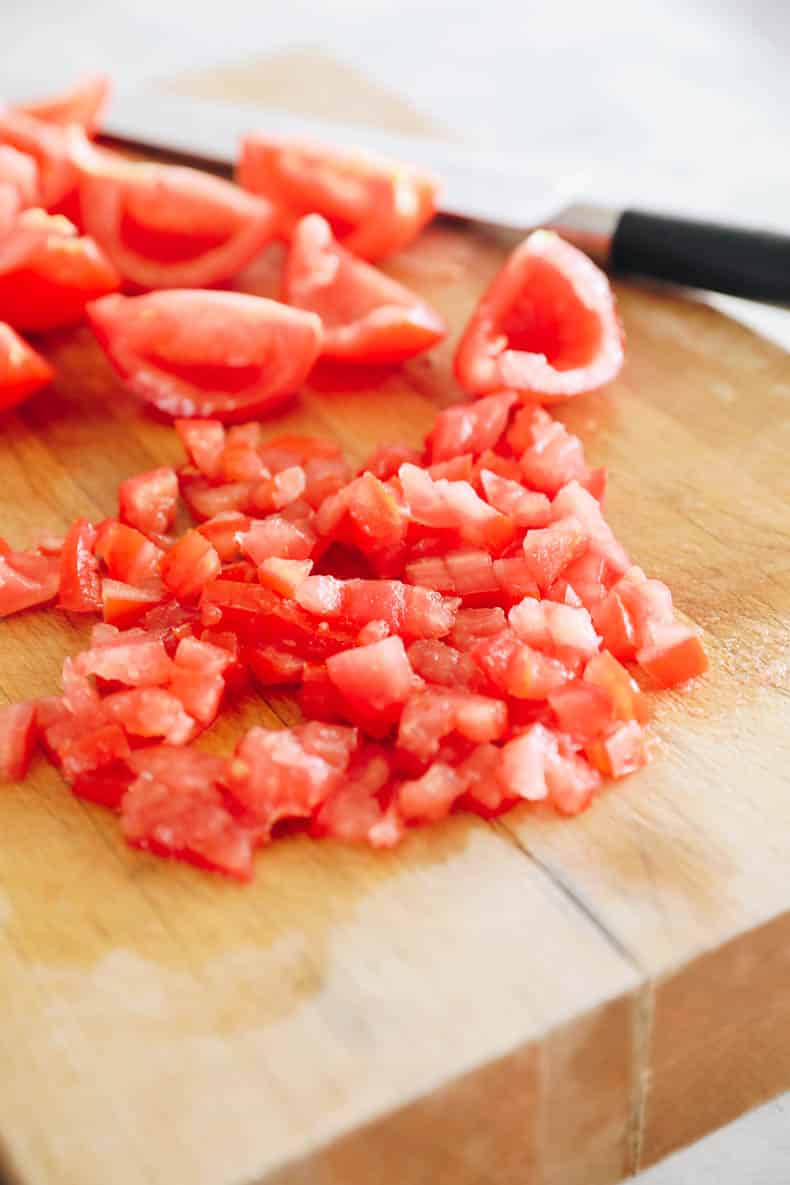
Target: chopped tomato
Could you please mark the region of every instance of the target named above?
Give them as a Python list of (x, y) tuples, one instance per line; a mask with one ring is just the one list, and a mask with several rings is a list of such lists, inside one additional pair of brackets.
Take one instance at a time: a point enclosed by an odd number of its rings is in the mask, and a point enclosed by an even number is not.
[(605, 688), (590, 682), (577, 680), (549, 694), (548, 701), (556, 717), (561, 730), (580, 743), (587, 743), (598, 737), (607, 729), (613, 718), (613, 705), (611, 697)]
[(353, 645), (354, 633), (340, 624), (331, 627), (328, 622), (317, 623), (314, 617), (293, 601), (282, 597), (258, 584), (249, 584), (221, 579), (212, 582), (204, 588), (200, 604), (205, 618), (207, 610), (212, 614), (211, 625), (219, 625), (237, 635), (242, 642), (259, 645), (262, 639), (272, 638), (299, 657), (312, 660), (322, 660), (328, 655)]
[(110, 79), (105, 75), (96, 75), (83, 77), (73, 87), (61, 94), (44, 99), (17, 105), (14, 110), (47, 122), (65, 127), (75, 124), (79, 125), (89, 134), (95, 131), (108, 100), (111, 87)]
[(605, 735), (586, 746), (586, 751), (590, 761), (601, 773), (617, 778), (623, 777), (634, 772), (647, 762), (642, 726), (637, 721), (632, 720), (614, 725)]
[(174, 426), (191, 461), (203, 475), (212, 480), (219, 477), (226, 440), (225, 428), (218, 420), (177, 419)]
[(479, 681), (478, 669), (469, 655), (439, 639), (417, 639), (409, 646), (408, 657), (414, 672), (428, 683), (455, 688), (473, 688)]
[(171, 416), (208, 416), (222, 420), (273, 409), (302, 384), (320, 350), (322, 331), (319, 317), (266, 299), (235, 292), (185, 290), (151, 293), (133, 298), (114, 295), (103, 298), (88, 307), (89, 319), (96, 334), (116, 370), (134, 393)]
[(98, 527), (94, 550), (96, 555), (103, 560), (110, 578), (133, 585), (140, 584), (157, 576), (163, 552), (159, 547), (139, 531), (114, 519), (108, 519)]
[(98, 562), (94, 554), (96, 530), (86, 519), (78, 519), (67, 533), (60, 559), (60, 576), (59, 607), (72, 612), (98, 612), (101, 608), (101, 587)]
[(197, 529), (215, 548), (223, 563), (238, 560), (241, 554), (241, 546), (240, 537), (250, 530), (252, 523), (250, 517), (237, 511), (225, 511), (218, 514), (202, 523)]
[(455, 370), (460, 384), (476, 396), (507, 387), (547, 403), (591, 391), (615, 378), (623, 362), (622, 336), (608, 279), (585, 254), (550, 231), (538, 230), (529, 235), (510, 257), (483, 296), (465, 330), (455, 356)]
[(649, 718), (649, 709), (646, 699), (639, 690), (638, 686), (625, 669), (612, 655), (605, 651), (590, 659), (585, 668), (583, 680), (603, 689), (612, 700), (614, 718), (623, 721), (636, 720), (644, 723)]
[(408, 822), (435, 822), (447, 816), (456, 800), (460, 797), (464, 788), (462, 780), (454, 769), (446, 763), (437, 761), (428, 768), (419, 778), (402, 783), (398, 790), (397, 803), (399, 811)]
[(25, 777), (35, 745), (37, 732), (35, 705), (31, 702), (23, 702), (0, 708), (0, 782), (17, 781)]
[(637, 652), (636, 660), (658, 687), (668, 687), (683, 683), (704, 673), (708, 668), (708, 661), (700, 638), (690, 627), (678, 622), (653, 625), (651, 642)]
[(25, 609), (45, 604), (57, 597), (60, 581), (60, 562), (58, 556), (46, 556), (31, 552), (14, 552), (10, 550), (0, 555), (0, 617), (4, 617)]
[(247, 135), (243, 140), (237, 180), (247, 189), (271, 200), (281, 212), (283, 230), (288, 232), (303, 214), (318, 213), (328, 220), (334, 233), (347, 249), (362, 258), (374, 260), (400, 249), (413, 240), (435, 212), (436, 184), (431, 178), (403, 165), (344, 152), (321, 145), (276, 140), (259, 135)]
[(306, 523), (292, 522), (280, 515), (273, 515), (259, 521), (253, 521), (249, 531), (241, 535), (241, 546), (244, 552), (258, 566), (271, 557), (302, 561), (310, 558), (316, 545), (316, 535)]
[(92, 148), (84, 141), (73, 154), (79, 169), (80, 206), (84, 230), (96, 240), (125, 281), (142, 288), (201, 288), (224, 282), (241, 270), (272, 238), (276, 228), (276, 214), (271, 205), (225, 180), (191, 168), (145, 162), (132, 162)]
[(38, 199), (45, 208), (50, 209), (62, 201), (76, 186), (76, 171), (70, 157), (66, 131), (59, 126), (45, 122), (23, 111), (6, 108), (0, 111), (0, 143), (8, 145), (34, 158), (38, 168)]
[[(320, 806), (312, 822), (311, 834), (318, 836), (331, 836), (347, 842), (367, 842), (374, 846), (392, 846), (400, 836), (397, 817), (383, 808), (380, 801), (381, 792), (387, 787), (392, 775), (391, 761), (384, 747), (368, 744), (355, 754), (343, 781)], [(376, 843), (376, 836), (381, 834), (384, 821), (394, 825), (394, 833), (390, 843)]]
[(111, 628), (108, 634), (106, 626), (95, 627), (90, 648), (80, 653), (75, 661), (75, 668), (81, 675), (93, 675), (108, 682), (115, 682), (130, 687), (154, 686), (167, 683), (173, 672), (173, 664), (161, 639), (142, 629), (129, 629), (123, 632)]
[(485, 743), (501, 739), (506, 732), (508, 720), (508, 706), (500, 700), (464, 690), (431, 688), (413, 694), (404, 708), (398, 731), (398, 745), (423, 761), (428, 760), (438, 753), (441, 741), (452, 732), (476, 743)]
[(558, 520), (546, 527), (527, 531), (523, 543), (524, 557), (530, 571), (542, 594), (547, 591), (572, 561), (579, 557), (586, 550), (589, 540), (586, 530), (577, 518), (571, 516)]
[(54, 372), (47, 361), (22, 339), (15, 332), (9, 325), (0, 322), (0, 412), (16, 407), (37, 390), (50, 382), (54, 376)]
[(189, 530), (166, 554), (161, 563), (161, 574), (164, 584), (179, 598), (188, 600), (198, 596), (206, 584), (217, 577), (221, 569), (221, 561), (216, 551), (209, 541), (196, 530)]
[(33, 157), (8, 145), (0, 145), (0, 236), (8, 235), (14, 225), (19, 212), (36, 204), (38, 197), (38, 169)]
[(385, 712), (395, 705), (404, 704), (414, 686), (414, 676), (401, 637), (391, 636), (382, 640), (337, 653), (327, 659), (327, 670), (329, 677), (342, 694), (352, 702), (356, 700), (375, 713)]
[(445, 336), (447, 327), (437, 313), (417, 295), (338, 244), (327, 221), (318, 214), (311, 214), (302, 219), (295, 228), (284, 274), (283, 298), (290, 305), (316, 313), (321, 317), (324, 328), (322, 353), (327, 356), (371, 364), (396, 363), (429, 348)]
[(347, 624), (360, 627), (372, 620), (385, 621), (393, 631), (410, 638), (445, 636), (453, 626), (454, 606), (432, 590), (406, 585), (398, 581), (354, 579), (343, 581), (330, 576), (309, 576), (297, 587), (295, 595), (296, 602), (309, 613), (327, 619), (338, 619)]
[(102, 614), (104, 622), (114, 625), (120, 628), (125, 628), (141, 620), (151, 609), (160, 604), (163, 598), (163, 590), (160, 585), (152, 583), (145, 587), (134, 586), (114, 579), (104, 578), (101, 583)]
[(465, 541), (499, 551), (511, 541), (514, 531), (513, 522), (482, 500), (471, 485), (465, 481), (434, 480), (427, 471), (411, 464), (402, 464), (399, 470), (399, 477), (413, 522), (434, 528), (455, 528)]
[(109, 719), (116, 721), (126, 733), (141, 737), (161, 738), (169, 744), (181, 745), (192, 739), (195, 734), (195, 721), (185, 712), (179, 698), (170, 691), (160, 687), (145, 687), (115, 692), (103, 699), (102, 706)]
[[(3, 242), (3, 254), (0, 258), (0, 318), (17, 329), (38, 332), (75, 324), (82, 318), (87, 303), (116, 290), (121, 282), (118, 275), (101, 250), (90, 237), (77, 237), (76, 228), (62, 216), (51, 217), (38, 210), (36, 222), (32, 224), (35, 234), (30, 234), (31, 222), (20, 221)], [(15, 239), (19, 241), (19, 250), (13, 250)]]
[(439, 413), (432, 432), (428, 438), (431, 460), (435, 462), (442, 461), (468, 453), (480, 454), (495, 447), (506, 428), (510, 412), (518, 397), (514, 392), (502, 392), (480, 400), (475, 403), (452, 406)]
[(299, 585), (310, 575), (313, 565), (312, 560), (300, 560), (275, 557), (267, 557), (258, 568), (258, 578), (262, 584), (283, 596), (293, 597)]
[(604, 518), (600, 505), (594, 496), (577, 481), (573, 480), (562, 488), (555, 497), (552, 506), (552, 517), (556, 520), (575, 517), (589, 537), (590, 550), (603, 557), (606, 562), (608, 571), (616, 578), (624, 574), (631, 566), (627, 553), (620, 543), (616, 540), (613, 531)]
[(480, 479), (484, 494), (489, 504), (511, 519), (518, 527), (539, 528), (549, 524), (551, 517), (551, 503), (544, 493), (525, 489), (520, 483), (483, 468), (480, 472)]
[(541, 700), (565, 685), (569, 677), (568, 671), (561, 662), (520, 641), (512, 630), (507, 630), (477, 642), (471, 651), (473, 659), (495, 687), (517, 699)]
[(404, 445), (382, 445), (368, 458), (361, 468), (361, 472), (370, 472), (382, 481), (386, 481), (398, 473), (400, 466), (405, 463), (420, 465), (422, 461), (422, 455), (420, 451)]
[(162, 467), (125, 479), (119, 486), (120, 519), (147, 535), (165, 533), (174, 522), (178, 498), (178, 480), (173, 469)]

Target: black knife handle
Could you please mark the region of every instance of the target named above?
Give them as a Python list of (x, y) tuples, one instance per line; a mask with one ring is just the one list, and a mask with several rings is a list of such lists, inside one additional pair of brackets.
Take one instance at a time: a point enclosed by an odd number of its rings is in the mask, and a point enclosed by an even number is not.
[(790, 303), (790, 236), (763, 231), (627, 209), (619, 218), (610, 245), (610, 265), (615, 272), (645, 276), (749, 299), (782, 304)]

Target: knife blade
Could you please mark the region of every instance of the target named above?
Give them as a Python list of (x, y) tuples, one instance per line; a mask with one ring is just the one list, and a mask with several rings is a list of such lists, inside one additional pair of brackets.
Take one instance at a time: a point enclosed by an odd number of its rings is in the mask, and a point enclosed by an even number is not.
[(145, 91), (120, 93), (114, 98), (102, 136), (122, 145), (145, 148), (229, 172), (243, 135), (255, 131), (271, 137), (315, 141), (411, 163), (436, 175), (441, 183), (440, 208), (443, 213), (521, 234), (538, 225), (553, 228), (607, 268), (621, 274), (633, 274), (749, 299), (781, 304), (790, 304), (790, 237), (782, 233), (622, 208), (583, 198), (586, 179), (576, 175), (550, 181), (522, 169), (509, 158), (481, 152), (447, 142), (262, 109), (256, 106)]

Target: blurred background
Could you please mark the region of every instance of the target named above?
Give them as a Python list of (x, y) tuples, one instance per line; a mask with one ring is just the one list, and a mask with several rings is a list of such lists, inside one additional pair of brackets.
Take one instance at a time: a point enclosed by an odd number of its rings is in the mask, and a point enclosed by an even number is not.
[[(575, 173), (588, 178), (591, 191), (604, 198), (738, 218), (790, 230), (790, 154), (787, 147), (790, 104), (790, 0), (451, 0), (229, 0), (203, 5), (188, 0), (137, 0), (119, 5), (105, 0), (84, 0), (77, 6), (56, 0), (0, 0), (3, 90), (13, 98), (48, 92), (86, 72), (107, 71), (124, 90), (147, 84), (163, 85), (196, 71), (205, 76), (217, 62), (253, 63), (297, 46), (320, 51), (407, 100), (413, 110), (412, 130), (429, 128), (514, 157), (554, 179)], [(790, 1096), (776, 1101), (643, 1175), (639, 1185), (783, 1185), (790, 1179)], [(306, 54), (300, 86), (307, 98), (301, 110), (322, 108)]]

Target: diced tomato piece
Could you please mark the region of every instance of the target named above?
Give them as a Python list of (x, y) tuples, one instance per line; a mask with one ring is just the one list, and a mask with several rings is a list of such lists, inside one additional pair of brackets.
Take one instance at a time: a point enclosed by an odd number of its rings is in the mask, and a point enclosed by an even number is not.
[(446, 479), (450, 481), (464, 481), (474, 485), (477, 474), (473, 453), (466, 453), (430, 465), (427, 471), (433, 479)]
[[(224, 448), (220, 459), (219, 478), (222, 482), (260, 483), (267, 479), (271, 485), (270, 475), (256, 448), (248, 444), (237, 444), (227, 443)], [(272, 506), (262, 501), (259, 509), (270, 510)]]
[(48, 603), (57, 596), (60, 583), (60, 558), (25, 552), (8, 551), (0, 556), (0, 618), (10, 615), (19, 611)]
[(320, 351), (323, 327), (318, 316), (263, 298), (236, 292), (181, 289), (129, 298), (115, 294), (90, 304), (87, 314), (96, 335), (117, 372), (134, 393), (168, 415), (210, 417), (224, 421), (276, 408), (302, 384)]
[(52, 380), (54, 373), (49, 363), (21, 338), (14, 331), (10, 326), (0, 322), (0, 412), (16, 407), (37, 390), (44, 386)]
[(563, 578), (575, 591), (586, 608), (593, 612), (593, 619), (599, 631), (603, 632), (593, 609), (606, 594), (605, 578), (608, 569), (605, 560), (596, 552), (588, 551), (570, 563), (564, 570)]
[(337, 653), (327, 658), (327, 671), (332, 682), (351, 702), (358, 701), (374, 712), (384, 712), (396, 705), (405, 703), (414, 685), (414, 676), (401, 637), (391, 636), (382, 640)]
[(493, 449), (505, 431), (511, 409), (518, 399), (514, 392), (501, 392), (475, 402), (452, 406), (440, 412), (427, 442), (432, 462), (442, 461), (468, 453), (479, 454), (488, 449)]
[(86, 519), (78, 519), (67, 533), (60, 559), (60, 586), (58, 604), (60, 608), (73, 612), (99, 612), (102, 606), (101, 587), (97, 560), (94, 554), (96, 530)]
[(275, 638), (279, 644), (303, 658), (318, 660), (354, 644), (354, 635), (351, 630), (336, 626), (330, 627), (328, 622), (316, 623), (315, 618), (293, 601), (283, 598), (257, 584), (245, 584), (224, 580), (216, 580), (205, 587), (202, 595), (201, 606), (203, 610), (216, 608), (218, 615), (211, 624), (219, 624), (239, 636), (240, 640), (255, 645), (266, 639)]
[(255, 835), (230, 812), (217, 785), (223, 763), (209, 754), (164, 747), (146, 751), (146, 755), (155, 754), (163, 759), (141, 772), (125, 794), (121, 806), (121, 825), (124, 836), (130, 844), (147, 849), (155, 853), (189, 861), (203, 867), (212, 868), (246, 881), (252, 875), (252, 857)]
[(541, 724), (534, 724), (517, 737), (503, 746), (501, 754), (501, 777), (505, 786), (510, 793), (528, 801), (540, 801), (546, 799), (549, 793), (546, 779), (547, 767), (558, 757), (558, 746), (556, 736)]
[(423, 775), (416, 779), (404, 782), (400, 785), (397, 795), (397, 803), (399, 811), (406, 820), (412, 823), (437, 821), (447, 816), (464, 789), (462, 780), (450, 765), (437, 761), (429, 767)]
[(161, 467), (133, 476), (120, 483), (119, 492), (120, 517), (122, 521), (148, 535), (165, 533), (174, 521), (178, 498), (178, 480), (173, 468)]
[(660, 581), (646, 579), (640, 568), (632, 568), (614, 585), (595, 608), (594, 617), (596, 626), (602, 634), (605, 646), (619, 659), (633, 659), (638, 651), (651, 643), (654, 628), (670, 624), (675, 621), (670, 590)]
[(478, 670), (470, 656), (438, 639), (418, 639), (411, 644), (408, 650), (409, 660), (415, 673), (430, 683), (456, 688), (476, 686), (480, 679)]
[(253, 486), (248, 483), (228, 483), (220, 485), (214, 485), (203, 479), (187, 477), (182, 470), (181, 479), (181, 493), (193, 517), (199, 520), (207, 520), (230, 514), (239, 514), (249, 509)]
[(580, 743), (586, 743), (601, 735), (613, 720), (613, 706), (611, 696), (603, 687), (584, 681), (576, 680), (566, 686), (549, 694), (548, 701), (556, 717), (561, 730)]
[(209, 541), (196, 530), (189, 530), (166, 554), (161, 563), (161, 577), (166, 586), (182, 599), (190, 599), (199, 595), (205, 585), (217, 577), (221, 569), (221, 561), (216, 551)]
[(527, 531), (523, 541), (524, 557), (534, 579), (542, 593), (546, 592), (570, 563), (585, 551), (589, 542), (589, 537), (582, 523), (573, 516), (556, 521), (547, 527)]
[(464, 389), (475, 395), (508, 388), (547, 402), (591, 391), (615, 378), (623, 362), (622, 336), (608, 279), (585, 254), (550, 231), (538, 230), (529, 235), (513, 252), (480, 301), (465, 330), (455, 356), (455, 372)]
[(581, 607), (525, 598), (511, 609), (508, 616), (509, 623), (519, 637), (528, 644), (555, 654), (566, 660), (570, 656), (586, 660), (598, 652), (600, 643), (587, 610)]
[(282, 434), (269, 438), (259, 446), (262, 458), (270, 472), (275, 473), (294, 465), (305, 466), (310, 460), (336, 460), (340, 458), (341, 450), (336, 442), (318, 437), (295, 434)]
[(203, 475), (210, 479), (218, 478), (220, 472), (226, 436), (224, 426), (217, 420), (178, 419), (173, 423), (190, 460)]
[(19, 781), (25, 778), (35, 745), (37, 732), (35, 704), (31, 702), (23, 702), (0, 708), (0, 782)]
[(42, 211), (35, 211), (34, 235), (24, 221), (32, 217), (32, 210), (6, 236), (0, 256), (0, 318), (18, 330), (39, 332), (75, 324), (80, 321), (89, 302), (117, 290), (120, 278), (99, 247), (88, 237), (78, 237), (76, 228), (63, 217), (49, 217)]
[(545, 494), (525, 489), (521, 484), (483, 468), (480, 473), (480, 479), (486, 499), (495, 508), (512, 519), (518, 527), (539, 528), (547, 525), (551, 518), (551, 504)]
[(476, 746), (468, 756), (456, 766), (456, 771), (463, 784), (464, 790), (460, 805), (486, 818), (494, 817), (519, 800), (505, 786), (501, 778), (502, 758), (501, 749), (491, 743)]
[(371, 644), (375, 642), (381, 641), (390, 636), (392, 632), (387, 622), (374, 620), (366, 623), (360, 630), (357, 636), (357, 645), (363, 646)]
[(318, 809), (311, 827), (311, 834), (318, 836), (331, 836), (347, 842), (370, 842), (371, 830), (380, 824), (385, 814), (378, 797), (392, 778), (391, 764), (386, 750), (378, 746), (367, 744), (353, 757), (345, 779), (329, 796)]
[(133, 586), (113, 579), (105, 578), (101, 583), (102, 615), (105, 622), (121, 628), (125, 628), (141, 620), (151, 609), (160, 604), (164, 596), (164, 588), (156, 582), (144, 587)]
[(401, 465), (405, 463), (416, 465), (422, 464), (422, 455), (420, 451), (405, 445), (395, 445), (380, 445), (361, 467), (361, 472), (369, 472), (383, 481), (387, 481), (397, 473)]
[(486, 551), (470, 548), (461, 550), (449, 551), (445, 557), (445, 563), (453, 585), (454, 593), (465, 599), (479, 597), (484, 599), (500, 592), (500, 586), (495, 574), (491, 557)]
[(22, 112), (39, 120), (65, 127), (75, 124), (79, 125), (89, 134), (95, 130), (109, 98), (111, 83), (107, 75), (94, 75), (84, 77), (68, 90), (60, 94), (43, 99), (17, 105), (13, 110)]
[(267, 513), (285, 508), (300, 500), (305, 492), (307, 484), (305, 472), (300, 466), (293, 466), (257, 483), (251, 494), (251, 509), (258, 513)]
[(313, 565), (312, 560), (298, 560), (275, 557), (268, 557), (258, 566), (258, 576), (260, 583), (285, 597), (293, 597), (299, 585), (310, 575)]
[(102, 713), (94, 719), (81, 719), (66, 710), (59, 720), (55, 720), (43, 729), (43, 740), (54, 761), (58, 764), (64, 777), (68, 782), (73, 783), (86, 774), (118, 761), (124, 762), (130, 756), (130, 749), (125, 732), (117, 723), (111, 722)]
[(305, 483), (304, 498), (312, 508), (318, 508), (327, 497), (343, 488), (351, 476), (350, 467), (343, 457), (322, 457), (316, 456), (306, 461), (304, 465)]
[(241, 186), (268, 199), (281, 211), (283, 229), (287, 231), (304, 215), (316, 212), (324, 217), (347, 249), (360, 257), (373, 260), (402, 248), (414, 239), (435, 211), (436, 185), (431, 178), (403, 165), (339, 151), (323, 145), (273, 139), (257, 134), (244, 137), (237, 172)]
[(262, 521), (253, 521), (249, 531), (241, 537), (241, 545), (243, 550), (258, 567), (266, 560), (272, 557), (293, 560), (306, 560), (310, 558), (315, 548), (316, 536), (307, 525), (290, 521), (281, 515), (271, 515)]
[(452, 628), (455, 612), (453, 605), (431, 590), (403, 584), (399, 581), (354, 579), (342, 582), (330, 576), (310, 576), (296, 589), (295, 600), (307, 611), (321, 617), (338, 619), (358, 627), (374, 620), (385, 621), (393, 631), (407, 637), (442, 637)]
[(329, 224), (320, 214), (310, 214), (299, 221), (294, 230), (284, 274), (283, 298), (288, 304), (319, 314), (324, 326), (323, 355), (371, 364), (396, 363), (429, 348), (444, 337), (447, 330), (442, 318), (418, 295), (354, 255), (336, 242)]
[(413, 693), (403, 711), (398, 732), (398, 746), (424, 761), (436, 756), (442, 739), (454, 732), (478, 744), (500, 739), (507, 729), (508, 713), (506, 704), (500, 700), (466, 691), (431, 688)]
[(657, 624), (652, 627), (652, 638), (650, 643), (638, 651), (636, 657), (638, 663), (658, 687), (668, 687), (683, 683), (704, 673), (708, 668), (708, 661), (700, 638), (691, 628), (679, 622), (668, 624)]
[(173, 672), (173, 664), (161, 639), (142, 629), (116, 630), (109, 634), (100, 633), (95, 627), (91, 647), (79, 654), (75, 661), (75, 668), (81, 675), (93, 675), (107, 681), (117, 682), (130, 687), (149, 687), (167, 683)]
[(573, 480), (586, 481), (589, 471), (585, 461), (583, 445), (579, 438), (569, 433), (562, 423), (555, 420), (521, 456), (520, 463), (522, 474), (531, 488), (553, 496), (566, 484)]
[(408, 582), (447, 595), (453, 595), (456, 591), (455, 582), (444, 557), (431, 555), (417, 558), (408, 562), (405, 567), (405, 574)]
[(76, 797), (115, 811), (119, 810), (124, 794), (135, 777), (125, 760), (115, 759), (92, 770), (87, 770), (76, 777), (71, 786), (72, 794)]
[(356, 729), (313, 722), (290, 729), (270, 730), (253, 727), (239, 743), (227, 771), (227, 783), (234, 796), (258, 818), (270, 826), (282, 818), (308, 817), (342, 781), (357, 743)]
[(589, 805), (595, 792), (599, 789), (601, 782), (600, 774), (579, 754), (560, 754), (547, 768), (547, 780), (552, 803), (559, 812), (566, 815), (576, 815)]
[(644, 723), (649, 717), (649, 708), (645, 697), (627, 671), (609, 652), (605, 651), (590, 659), (585, 668), (583, 678), (585, 682), (593, 684), (603, 689), (609, 696), (612, 702), (615, 719), (623, 721), (637, 720)]
[(197, 529), (213, 546), (224, 563), (240, 558), (241, 552), (240, 536), (248, 532), (252, 524), (250, 517), (237, 511), (226, 511), (218, 514), (202, 523)]
[(177, 667), (170, 682), (169, 690), (180, 702), (186, 712), (206, 728), (216, 718), (225, 688), (225, 681), (221, 674), (184, 667)]
[[(15, 225), (18, 214), (23, 210), (35, 205), (38, 200), (38, 167), (33, 157), (8, 145), (0, 145), (0, 237), (8, 235)], [(0, 255), (0, 259), (5, 259), (5, 251)]]
[(245, 652), (245, 659), (256, 681), (263, 686), (294, 684), (301, 682), (305, 664), (303, 659), (277, 646), (258, 646), (248, 648)]
[(569, 677), (568, 671), (561, 662), (521, 642), (511, 630), (505, 630), (498, 634), (475, 643), (471, 652), (473, 658), (495, 687), (518, 699), (540, 700), (545, 698), (552, 692), (565, 685)]
[(122, 726), (126, 733), (144, 737), (158, 737), (173, 745), (181, 745), (192, 739), (195, 734), (194, 720), (185, 712), (179, 697), (161, 687), (146, 687), (132, 690), (116, 692), (103, 698), (102, 705), (108, 717)]
[(462, 608), (458, 610), (450, 637), (451, 644), (462, 652), (468, 651), (475, 642), (500, 633), (505, 630), (507, 624), (504, 612), (500, 606), (482, 608)]
[(552, 509), (552, 518), (560, 521), (571, 516), (580, 523), (589, 537), (590, 548), (605, 559), (608, 569), (617, 577), (622, 576), (631, 566), (627, 553), (615, 538), (610, 526), (605, 521), (600, 505), (593, 496), (576, 481), (572, 481), (561, 489), (554, 499)]
[(45, 122), (20, 110), (6, 108), (0, 111), (0, 143), (8, 145), (33, 157), (38, 167), (39, 189), (39, 201), (48, 210), (63, 200), (76, 185), (76, 170), (70, 158), (66, 129)]
[(471, 485), (464, 481), (433, 480), (428, 472), (410, 464), (403, 464), (399, 470), (399, 477), (412, 519), (416, 522), (434, 528), (453, 528), (458, 530), (462, 538), (469, 543), (481, 545), (496, 551), (502, 550), (513, 537), (514, 529), (513, 522), (482, 500)]
[(643, 730), (638, 721), (632, 720), (614, 725), (605, 735), (586, 746), (586, 752), (592, 765), (602, 773), (617, 778), (624, 777), (645, 765), (647, 761)]
[(98, 527), (94, 552), (104, 561), (110, 578), (133, 585), (138, 585), (157, 576), (163, 551), (139, 531), (110, 518)]

